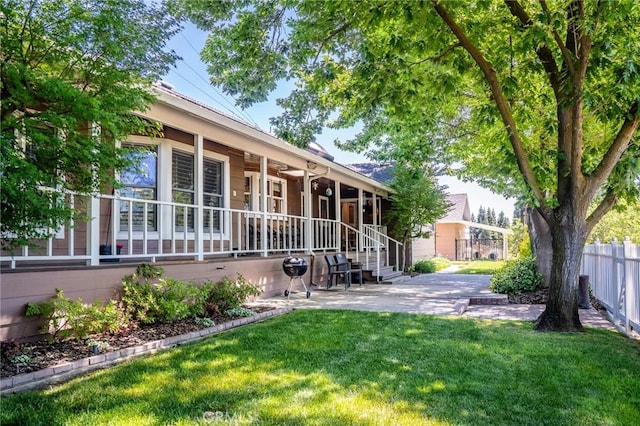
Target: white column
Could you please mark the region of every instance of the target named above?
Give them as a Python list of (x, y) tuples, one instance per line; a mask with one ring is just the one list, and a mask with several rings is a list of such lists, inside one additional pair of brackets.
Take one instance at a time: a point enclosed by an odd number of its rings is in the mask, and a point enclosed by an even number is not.
[(374, 229), (377, 227), (378, 223), (378, 216), (377, 197), (375, 193), (376, 192), (372, 192), (372, 199), (373, 207), (372, 205), (373, 211), (372, 209), (373, 215), (373, 221)]
[[(87, 231), (86, 235), (87, 239), (87, 246), (90, 257), (87, 261), (87, 266), (96, 266), (100, 264), (99, 256), (100, 242), (100, 199), (96, 197), (91, 197), (89, 204), (89, 216), (91, 219), (87, 226)], [(112, 245), (112, 254), (116, 255), (116, 248)], [(107, 200), (111, 203), (112, 209), (115, 204), (113, 200)], [(119, 214), (119, 212), (113, 211), (112, 215)], [(113, 233), (117, 232), (114, 228), (111, 232)], [(74, 230), (70, 230), (71, 233)]]
[[(195, 239), (194, 243), (195, 245), (194, 249), (196, 254), (195, 259), (199, 261), (204, 260), (204, 240), (204, 211), (203, 206), (204, 202), (203, 195), (204, 178), (203, 173), (203, 136), (199, 134), (194, 136), (194, 170), (195, 186), (194, 203), (196, 204), (194, 226)], [(220, 232), (224, 232), (222, 225), (222, 218), (220, 218), (221, 227)]]
[(312, 207), (311, 182), (308, 170), (304, 170), (303, 182), (304, 192), (304, 209), (303, 214), (305, 218), (305, 233), (304, 245), (306, 252), (310, 254), (312, 251), (313, 244), (312, 225)]
[(358, 190), (358, 229), (360, 233), (358, 237), (360, 241), (359, 247), (362, 248), (364, 242), (362, 238), (362, 234), (364, 230), (363, 224), (363, 220), (364, 198), (364, 193), (361, 187)]
[(260, 162), (260, 200), (262, 216), (262, 221), (260, 229), (261, 237), (260, 239), (262, 244), (262, 252), (261, 256), (266, 257), (268, 256), (268, 251), (269, 243), (267, 240), (267, 214), (268, 210), (267, 203), (267, 182), (268, 160), (266, 156), (262, 156)]
[(335, 208), (337, 225), (336, 236), (337, 241), (336, 242), (339, 251), (343, 251), (341, 249), (342, 238), (341, 236), (342, 228), (342, 224), (341, 197), (340, 187), (341, 185), (339, 181), (335, 180), (334, 183), (335, 188), (334, 192)]

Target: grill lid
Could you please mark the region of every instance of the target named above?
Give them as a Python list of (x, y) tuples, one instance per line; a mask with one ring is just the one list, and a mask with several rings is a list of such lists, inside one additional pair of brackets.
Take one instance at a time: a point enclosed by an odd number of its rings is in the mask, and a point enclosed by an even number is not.
[(284, 259), (282, 267), (285, 274), (290, 277), (294, 277), (303, 276), (306, 272), (308, 268), (308, 263), (304, 258), (298, 257), (289, 257)]

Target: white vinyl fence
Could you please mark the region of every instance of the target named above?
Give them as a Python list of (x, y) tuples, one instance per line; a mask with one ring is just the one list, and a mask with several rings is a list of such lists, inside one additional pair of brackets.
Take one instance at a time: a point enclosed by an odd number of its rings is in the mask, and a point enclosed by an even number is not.
[(633, 331), (640, 332), (640, 245), (635, 245), (626, 237), (622, 244), (618, 243), (616, 239), (612, 240), (611, 244), (602, 244), (596, 240), (595, 244), (586, 246), (583, 254), (581, 274), (589, 276), (590, 285), (594, 295), (606, 308), (615, 326), (623, 332), (629, 334)]

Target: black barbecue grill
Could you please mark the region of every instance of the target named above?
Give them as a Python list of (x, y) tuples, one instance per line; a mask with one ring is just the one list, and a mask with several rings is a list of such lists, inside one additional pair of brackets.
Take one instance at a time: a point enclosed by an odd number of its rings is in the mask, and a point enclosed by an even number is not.
[(291, 292), (292, 283), (295, 279), (299, 279), (302, 283), (306, 292), (306, 297), (309, 298), (311, 293), (304, 282), (302, 277), (306, 273), (308, 269), (308, 265), (307, 261), (303, 258), (299, 257), (289, 257), (284, 259), (282, 267), (285, 274), (290, 277), (288, 288), (285, 290), (284, 295), (288, 298)]

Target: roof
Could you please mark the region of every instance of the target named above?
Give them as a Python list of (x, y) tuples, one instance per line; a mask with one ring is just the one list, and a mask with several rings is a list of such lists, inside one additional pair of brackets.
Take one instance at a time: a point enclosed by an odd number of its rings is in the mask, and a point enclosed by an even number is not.
[(392, 170), (395, 163), (391, 162), (371, 162), (367, 163), (347, 164), (346, 167), (354, 171), (385, 185), (390, 183), (394, 176)]
[(470, 219), (469, 215), (468, 200), (466, 192), (459, 194), (447, 194), (447, 202), (451, 205), (450, 209), (447, 214), (438, 220), (438, 222), (452, 222), (469, 220)]
[[(165, 85), (157, 84), (153, 86), (158, 96), (158, 102), (166, 104), (173, 108), (179, 109), (199, 119), (214, 123), (218, 126), (225, 127), (246, 136), (251, 140), (258, 141), (266, 146), (276, 149), (281, 152), (312, 163), (314, 167), (320, 165), (324, 173), (337, 172), (344, 176), (351, 178), (374, 188), (378, 188), (386, 192), (391, 191), (386, 185), (341, 164), (333, 162), (329, 153), (324, 154), (322, 150), (326, 152), (320, 145), (316, 144), (309, 150), (299, 148), (257, 127), (247, 123), (235, 117), (220, 111), (208, 105), (180, 93)], [(141, 115), (146, 115), (143, 111)]]

